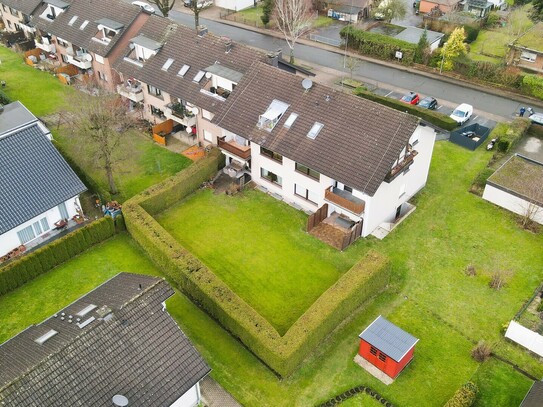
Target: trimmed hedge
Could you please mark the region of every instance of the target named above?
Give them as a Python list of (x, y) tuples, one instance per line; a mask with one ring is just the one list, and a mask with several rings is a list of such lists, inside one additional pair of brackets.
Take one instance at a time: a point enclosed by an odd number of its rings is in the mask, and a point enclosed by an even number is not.
[(352, 25), (348, 25), (340, 31), (340, 36), (347, 44), (351, 48), (358, 51), (363, 54), (386, 60), (397, 60), (396, 55), (397, 50), (403, 53), (401, 62), (406, 65), (412, 65), (414, 62), (414, 58), (418, 44), (413, 44), (381, 34), (373, 33), (361, 30), (356, 28)]
[(452, 130), (458, 127), (458, 124), (448, 116), (435, 111), (422, 108), (402, 102), (398, 100), (377, 95), (362, 88), (357, 88), (353, 93), (357, 96), (373, 101), (403, 112), (407, 111), (407, 112), (420, 118), (436, 126), (445, 130)]
[(511, 122), (506, 122), (498, 123), (492, 131), (489, 136), (490, 139), (497, 138), (497, 152), (508, 152), (527, 132), (531, 124), (529, 119), (520, 117), (515, 119)]
[(184, 171), (130, 199), (124, 204), (123, 211), (127, 228), (132, 236), (164, 272), (170, 281), (195, 303), (202, 308), (249, 348), (259, 358), (278, 374), (285, 376), (294, 371), (318, 343), (365, 301), (383, 289), (389, 281), (390, 271), (388, 259), (374, 252), (369, 253), (362, 261), (354, 266), (322, 295), (293, 325), (282, 338), (271, 324), (235, 293), (207, 267), (180, 244), (151, 216), (184, 198), (215, 173), (221, 162), (221, 153), (214, 149), (208, 157), (196, 163)]
[(475, 401), (478, 391), (478, 387), (472, 382), (467, 382), (459, 389), (455, 393), (452, 398), (448, 400), (444, 407), (468, 407), (472, 406)]
[(101, 242), (109, 238), (115, 234), (115, 229), (113, 220), (109, 217), (104, 217), (80, 228), (46, 245), (39, 249), (7, 264), (0, 269), (0, 296), (9, 292), (40, 275), (69, 260), (96, 244)]

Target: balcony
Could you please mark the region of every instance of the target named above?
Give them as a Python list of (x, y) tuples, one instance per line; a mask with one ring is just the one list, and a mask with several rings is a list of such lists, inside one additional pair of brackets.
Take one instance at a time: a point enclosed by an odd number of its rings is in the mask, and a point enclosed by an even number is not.
[(66, 56), (66, 62), (75, 66), (81, 69), (90, 69), (92, 66), (92, 57), (89, 53), (79, 51), (74, 55), (72, 50), (71, 54), (70, 51)]
[(187, 127), (191, 127), (196, 124), (196, 118), (195, 114), (188, 110), (185, 106), (180, 103), (169, 103), (166, 107), (164, 114), (168, 118)]
[(56, 53), (56, 49), (55, 44), (51, 43), (48, 39), (44, 37), (39, 40), (38, 38), (35, 39), (35, 43), (36, 47), (48, 53)]
[(219, 148), (244, 160), (248, 160), (251, 155), (251, 150), (250, 146), (242, 146), (238, 145), (235, 141), (225, 141), (225, 137), (223, 137), (218, 139), (218, 146)]
[(357, 215), (361, 215), (364, 211), (365, 207), (365, 202), (361, 199), (354, 196), (349, 192), (330, 186), (325, 192), (325, 200), (326, 200), (339, 206)]
[(419, 153), (415, 150), (410, 150), (412, 151), (408, 151), (404, 158), (395, 166), (390, 171), (385, 178), (385, 182), (389, 183), (392, 181), (400, 174), (406, 169), (414, 162), (414, 157)]
[(143, 92), (141, 85), (134, 86), (122, 84), (117, 86), (117, 93), (126, 98), (134, 102), (139, 102), (143, 101), (144, 97)]

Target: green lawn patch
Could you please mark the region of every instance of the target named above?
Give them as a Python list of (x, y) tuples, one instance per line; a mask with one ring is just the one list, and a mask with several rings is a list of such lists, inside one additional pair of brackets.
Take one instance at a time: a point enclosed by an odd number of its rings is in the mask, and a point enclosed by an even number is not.
[(342, 253), (328, 246), (305, 232), (307, 215), (257, 190), (249, 190), (235, 196), (216, 195), (210, 190), (196, 192), (181, 204), (161, 213), (157, 219), (181, 244), (198, 257), (231, 288), (270, 322), (282, 335), (315, 300), (361, 257), (362, 252), (357, 245)]
[(507, 45), (512, 41), (512, 37), (503, 29), (497, 29), (495, 30), (484, 30), (480, 32), (476, 40), (470, 44), (470, 58), (477, 56), (484, 56), (495, 60), (498, 62), (502, 61), (505, 56), (508, 49)]
[(50, 73), (40, 71), (29, 66), (24, 63), (22, 54), (18, 54), (10, 49), (0, 46), (0, 79), (6, 82), (7, 86), (3, 89), (8, 96), (14, 101), (18, 100), (26, 106), (31, 112), (37, 116), (44, 116), (59, 111), (64, 110), (68, 107), (67, 96), (74, 92), (74, 89), (62, 84), (57, 78)]

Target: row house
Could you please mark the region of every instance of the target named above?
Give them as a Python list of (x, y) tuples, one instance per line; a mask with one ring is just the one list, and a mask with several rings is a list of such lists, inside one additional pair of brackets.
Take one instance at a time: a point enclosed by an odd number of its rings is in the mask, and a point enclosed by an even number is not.
[(197, 35), (194, 30), (177, 24), (158, 16), (152, 16), (135, 37), (133, 37), (114, 67), (121, 75), (123, 82), (116, 91), (128, 100), (131, 108), (142, 107), (142, 115), (167, 133), (189, 144), (217, 144), (217, 138), (221, 131), (210, 122), (218, 109), (223, 105), (253, 62), (259, 59), (264, 60), (266, 56), (247, 47), (237, 44), (226, 38), (203, 33)]
[(327, 204), (327, 215), (349, 225), (361, 224), (360, 236), (367, 236), (382, 224), (391, 223), (406, 213), (406, 202), (426, 184), (435, 138), (434, 130), (419, 124), (419, 118), (349, 94), (345, 94), (325, 86), (282, 71), (267, 64), (256, 62), (237, 85), (236, 90), (222, 105), (212, 122), (222, 130), (217, 143), (227, 158), (226, 171), (233, 175), (244, 171), (261, 188), (308, 212), (315, 212)]
[(32, 20), (32, 15), (41, 3), (41, 0), (0, 0), (0, 14), (6, 30), (9, 32), (23, 32), (26, 38), (31, 38), (35, 31)]
[(118, 1), (96, 0), (91, 2), (84, 0), (44, 0), (42, 4), (35, 12), (33, 22), (37, 29), (35, 41), (36, 47), (42, 49), (45, 53), (52, 54), (65, 65), (70, 65), (74, 68), (69, 74), (81, 74), (96, 80), (101, 86), (108, 90), (115, 91), (119, 78), (115, 71), (111, 67), (111, 62), (117, 59), (119, 53), (145, 23), (151, 15), (135, 5)]

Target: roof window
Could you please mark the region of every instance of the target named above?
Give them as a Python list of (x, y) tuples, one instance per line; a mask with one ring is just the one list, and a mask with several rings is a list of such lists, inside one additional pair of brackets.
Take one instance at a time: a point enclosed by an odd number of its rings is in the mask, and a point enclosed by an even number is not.
[(299, 115), (295, 113), (291, 113), (285, 122), (284, 125), (285, 128), (289, 129), (293, 124), (297, 118), (298, 116)]
[(173, 64), (174, 60), (173, 58), (168, 58), (166, 62), (164, 64), (161, 69), (164, 71), (167, 71), (172, 64)]
[(195, 82), (199, 83), (203, 77), (204, 77), (205, 73), (204, 71), (200, 70), (196, 75), (193, 80)]
[(86, 315), (90, 312), (97, 308), (97, 306), (93, 304), (91, 304), (85, 307), (75, 315), (82, 317)]
[(88, 24), (89, 22), (89, 20), (86, 20), (81, 24), (80, 29), (80, 30), (84, 30)]
[(321, 123), (317, 122), (316, 121), (310, 130), (307, 135), (310, 139), (314, 139), (316, 138), (323, 127), (324, 125)]
[(34, 341), (40, 345), (42, 345), (48, 340), (57, 334), (58, 334), (58, 332), (52, 329), (51, 329), (43, 335), (37, 338), (37, 339)]
[(190, 66), (188, 65), (183, 65), (181, 69), (179, 71), (177, 75), (183, 77), (187, 72), (190, 68)]
[(289, 105), (283, 102), (274, 99), (264, 114), (259, 116), (259, 120), (257, 126), (260, 128), (271, 132), (286, 111), (288, 109)]
[(70, 20), (68, 24), (69, 26), (73, 26), (73, 25), (78, 18), (78, 16), (73, 16)]

